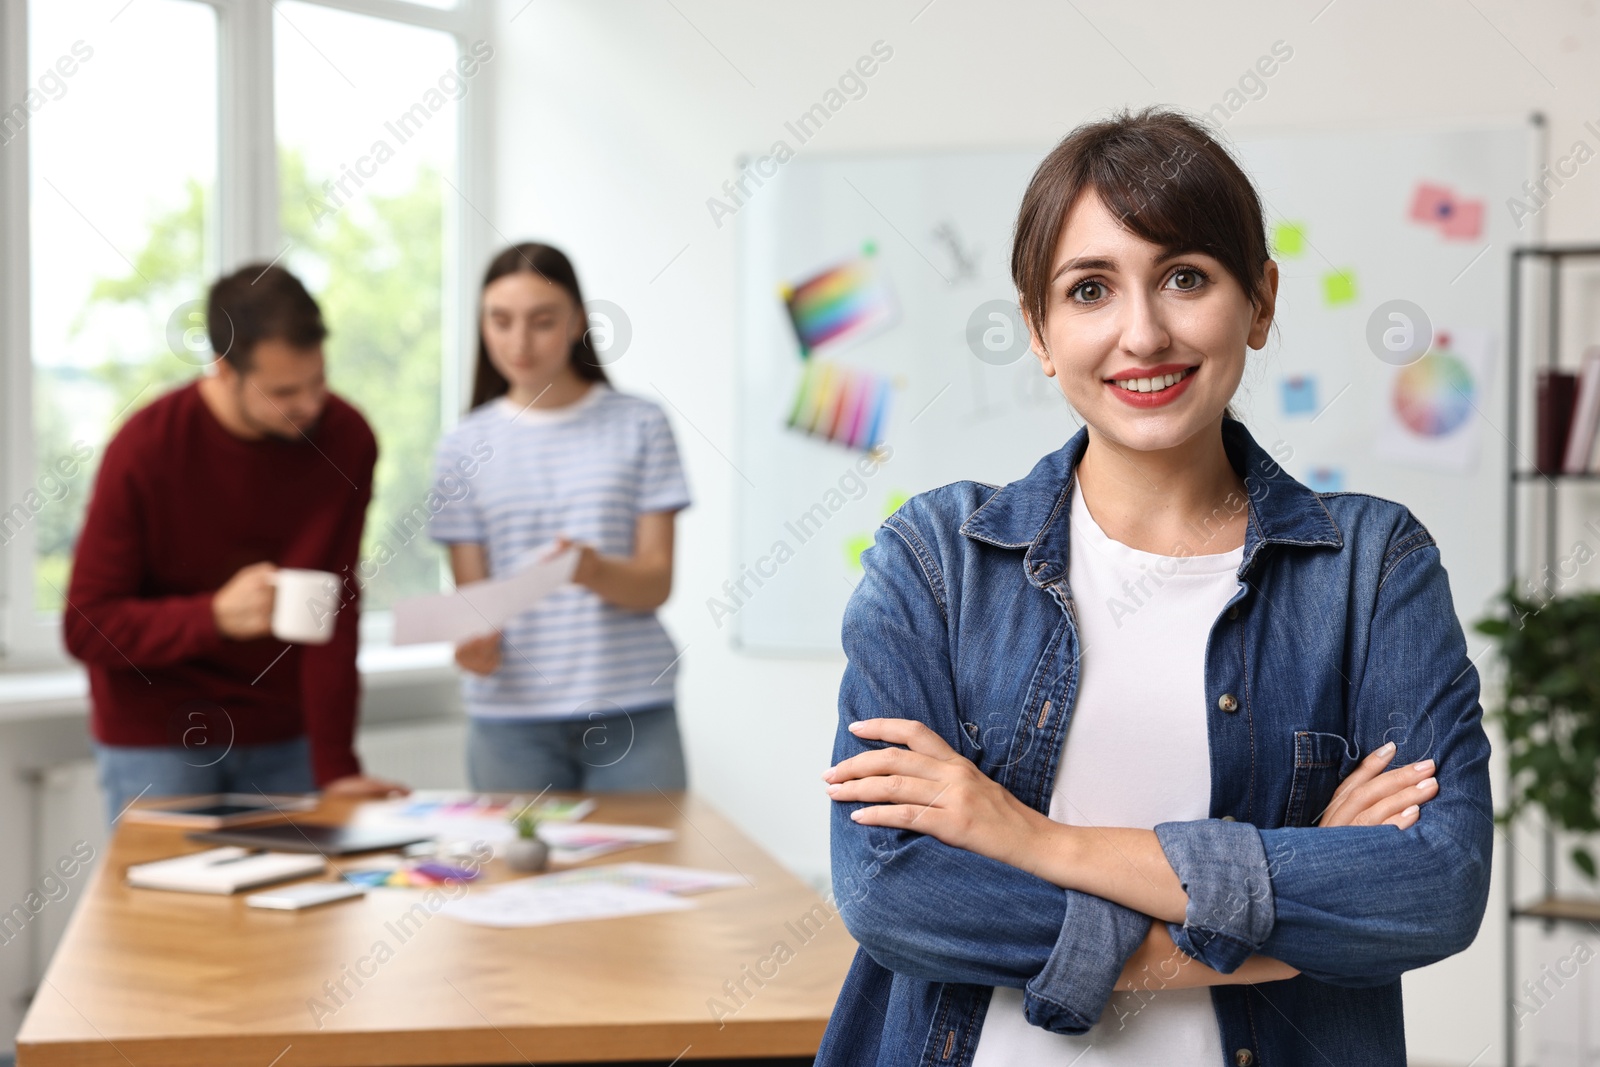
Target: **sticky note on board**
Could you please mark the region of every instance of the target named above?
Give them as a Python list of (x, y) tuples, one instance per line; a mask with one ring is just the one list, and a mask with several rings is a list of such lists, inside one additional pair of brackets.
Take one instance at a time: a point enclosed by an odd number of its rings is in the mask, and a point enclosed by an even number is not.
[(1455, 203), (1447, 218), (1443, 219), (1440, 224), (1441, 232), (1448, 238), (1463, 240), (1477, 240), (1481, 234), (1484, 211), (1484, 204), (1482, 200), (1460, 200)]
[(1313, 414), (1317, 408), (1316, 382), (1313, 376), (1303, 375), (1285, 378), (1281, 384), (1283, 409), (1285, 414)]
[(873, 539), (870, 535), (862, 534), (848, 538), (845, 542), (844, 547), (847, 563), (855, 569), (861, 569), (860, 556), (873, 545)]
[(1344, 480), (1344, 473), (1341, 468), (1327, 467), (1319, 467), (1310, 469), (1305, 479), (1305, 484), (1315, 492), (1343, 492)]
[(1408, 213), (1412, 221), (1434, 226), (1447, 238), (1459, 240), (1477, 240), (1481, 233), (1484, 214), (1484, 200), (1459, 197), (1447, 186), (1419, 181), (1414, 190)]
[(1275, 254), (1287, 257), (1298, 257), (1304, 253), (1305, 243), (1305, 231), (1302, 223), (1283, 221), (1276, 224), (1273, 235), (1272, 244)]
[(1324, 302), (1327, 306), (1333, 307), (1354, 302), (1357, 295), (1355, 274), (1352, 269), (1330, 271), (1324, 274), (1322, 279)]
[(1409, 208), (1409, 218), (1414, 221), (1432, 225), (1449, 212), (1454, 196), (1452, 190), (1445, 186), (1423, 181), (1415, 186)]

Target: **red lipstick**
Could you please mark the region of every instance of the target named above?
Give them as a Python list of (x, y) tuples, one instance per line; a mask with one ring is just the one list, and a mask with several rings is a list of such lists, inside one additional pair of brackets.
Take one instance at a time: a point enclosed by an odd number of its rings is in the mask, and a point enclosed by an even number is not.
[[(1163, 406), (1173, 402), (1184, 394), (1198, 369), (1195, 365), (1173, 364), (1164, 364), (1153, 368), (1121, 370), (1106, 380), (1106, 387), (1121, 401), (1133, 407), (1148, 408)], [(1161, 389), (1145, 392), (1138, 391), (1112, 383), (1131, 379), (1154, 378), (1180, 373), (1184, 376), (1174, 384)]]

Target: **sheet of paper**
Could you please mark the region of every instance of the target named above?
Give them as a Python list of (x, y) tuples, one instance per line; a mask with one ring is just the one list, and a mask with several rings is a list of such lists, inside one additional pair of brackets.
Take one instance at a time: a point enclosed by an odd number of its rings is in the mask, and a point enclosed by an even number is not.
[(734, 873), (660, 864), (626, 862), (576, 868), (534, 879), (547, 885), (604, 882), (629, 886), (634, 888), (682, 895), (749, 884), (744, 876)]
[(672, 841), (676, 836), (673, 831), (658, 827), (591, 823), (541, 823), (539, 834), (550, 846), (550, 860), (556, 863), (574, 863), (627, 848)]
[(542, 879), (528, 879), (474, 892), (443, 905), (439, 912), (468, 923), (498, 927), (520, 927), (593, 920), (634, 915), (686, 910), (694, 906), (692, 902), (677, 896), (601, 881), (561, 884), (541, 884)]
[(393, 645), (403, 645), (432, 642), (456, 642), (493, 631), (508, 619), (527, 610), (571, 580), (579, 556), (576, 546), (551, 556), (549, 545), (528, 554), (535, 561), (518, 569), (506, 577), (489, 579), (461, 586), (452, 593), (409, 598), (397, 602), (393, 608)]

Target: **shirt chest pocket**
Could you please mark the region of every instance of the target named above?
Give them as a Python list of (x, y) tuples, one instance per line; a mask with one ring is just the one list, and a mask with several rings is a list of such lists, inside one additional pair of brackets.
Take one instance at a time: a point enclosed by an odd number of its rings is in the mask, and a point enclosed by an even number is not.
[(1322, 815), (1338, 786), (1360, 761), (1350, 754), (1348, 741), (1341, 735), (1298, 730), (1294, 735), (1294, 767), (1288, 804), (1283, 826), (1304, 826), (1312, 823)]

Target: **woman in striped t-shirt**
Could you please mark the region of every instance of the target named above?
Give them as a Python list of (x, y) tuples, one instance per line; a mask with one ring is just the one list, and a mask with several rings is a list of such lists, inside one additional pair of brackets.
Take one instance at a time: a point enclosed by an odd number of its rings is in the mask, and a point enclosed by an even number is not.
[(673, 699), (678, 653), (654, 614), (671, 589), (675, 513), (690, 502), (672, 431), (657, 404), (612, 389), (591, 341), (579, 283), (567, 256), (549, 245), (526, 243), (506, 249), (490, 263), (482, 289), (479, 350), (471, 410), (438, 446), (436, 478), (443, 505), (431, 519), (430, 536), (447, 545), (457, 585), (512, 572), (539, 546), (553, 541), (576, 544), (581, 552), (572, 583), (492, 632), (459, 644), (455, 659), (465, 671), (464, 700), (470, 719), (468, 762), (472, 788), (491, 791), (683, 789), (687, 781)]

